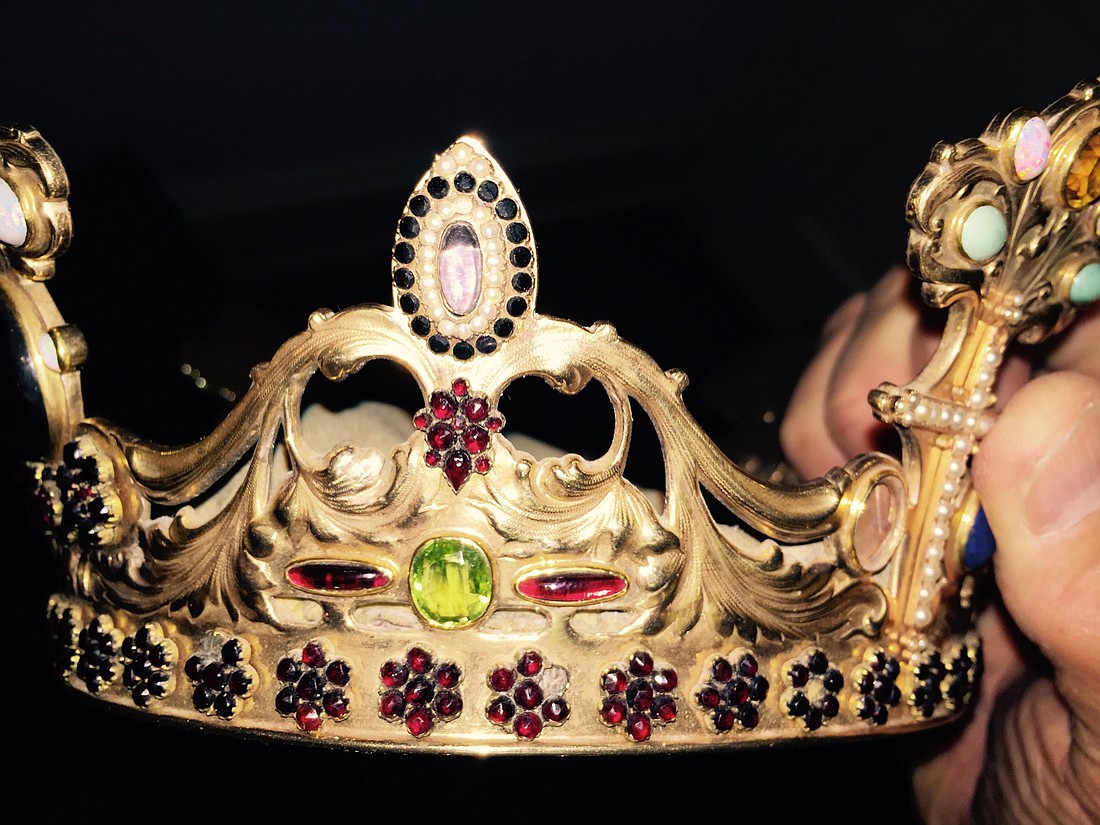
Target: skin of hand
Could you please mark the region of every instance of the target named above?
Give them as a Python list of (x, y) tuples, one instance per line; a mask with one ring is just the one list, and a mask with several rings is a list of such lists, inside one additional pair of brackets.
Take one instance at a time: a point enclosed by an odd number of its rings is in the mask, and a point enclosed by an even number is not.
[[(1083, 311), (1067, 331), (1041, 347), (1010, 349), (996, 387), (998, 420), (972, 460), (972, 477), (998, 545), (992, 562), (997, 595), (978, 618), (986, 669), (971, 716), (958, 725), (938, 731), (912, 772), (916, 807), (927, 823), (1100, 823), (1100, 302)], [(886, 427), (872, 417), (866, 394), (884, 380), (902, 385), (920, 372), (940, 336), (929, 324), (941, 315), (918, 304), (915, 279), (904, 267), (891, 270), (869, 293), (852, 296), (825, 324), (821, 347), (795, 389), (779, 432), (790, 465), (806, 478), (814, 477), (860, 453), (879, 448)]]

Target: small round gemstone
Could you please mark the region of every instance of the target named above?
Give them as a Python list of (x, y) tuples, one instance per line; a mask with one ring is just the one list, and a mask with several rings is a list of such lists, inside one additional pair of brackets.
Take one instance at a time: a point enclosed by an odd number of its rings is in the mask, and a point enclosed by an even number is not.
[(500, 318), (494, 324), (494, 332), (498, 337), (505, 338), (509, 337), (512, 333), (514, 329), (514, 324), (510, 319), (504, 318)]
[(469, 384), (467, 380), (463, 378), (457, 378), (452, 383), (452, 391), (456, 398), (465, 398), (469, 390)]
[(301, 704), (295, 712), (295, 720), (300, 730), (307, 732), (315, 732), (320, 728), (323, 721), (320, 713), (316, 707), (311, 704)]
[(740, 659), (738, 665), (738, 669), (741, 675), (748, 677), (754, 676), (758, 671), (758, 661), (750, 654), (745, 654)]
[(510, 668), (501, 667), (496, 669), (490, 674), (488, 682), (489, 686), (494, 690), (500, 692), (506, 692), (511, 690), (515, 682), (515, 676), (514, 671)]
[(348, 699), (345, 695), (342, 690), (334, 690), (326, 693), (323, 698), (323, 706), (326, 714), (335, 719), (343, 719), (350, 713), (350, 704)]
[(530, 712), (525, 712), (517, 715), (514, 725), (514, 731), (518, 737), (529, 740), (533, 740), (541, 733), (542, 727), (542, 721), (536, 713)]
[(491, 701), (486, 710), (487, 717), (493, 724), (502, 725), (507, 723), (513, 716), (515, 712), (515, 705), (507, 696), (498, 696)]
[(238, 700), (234, 695), (222, 693), (217, 696), (214, 702), (213, 707), (215, 714), (221, 718), (228, 719), (232, 718), (235, 714), (238, 706)]
[(388, 687), (397, 687), (405, 684), (409, 675), (409, 670), (407, 666), (402, 663), (390, 660), (383, 664), (380, 673), (380, 677), (383, 684)]
[(428, 673), (433, 668), (433, 661), (431, 655), (426, 651), (418, 647), (414, 647), (409, 650), (406, 655), (406, 660), (412, 672), (421, 675)]
[(513, 243), (521, 243), (527, 239), (528, 235), (528, 231), (525, 225), (519, 222), (509, 223), (506, 229), (506, 236), (509, 241)]
[(453, 349), (453, 353), (456, 358), (463, 361), (468, 360), (474, 355), (475, 351), (473, 346), (468, 341), (460, 341), (455, 343)]
[(236, 639), (230, 639), (221, 647), (221, 657), (223, 662), (230, 665), (237, 665), (244, 659), (244, 649), (240, 640)]
[(842, 674), (837, 669), (829, 669), (823, 677), (822, 684), (826, 689), (835, 693), (842, 689), (844, 682)]
[(759, 721), (759, 713), (755, 706), (751, 704), (747, 704), (740, 707), (737, 713), (738, 722), (744, 727), (748, 729), (755, 728)]
[(1100, 299), (1100, 262), (1093, 262), (1082, 267), (1075, 276), (1070, 291), (1070, 300), (1075, 304), (1081, 305), (1091, 303)]
[(407, 242), (401, 242), (395, 245), (393, 252), (393, 256), (399, 263), (408, 264), (414, 260), (415, 256), (415, 251), (412, 245)]
[(794, 693), (787, 703), (787, 708), (789, 715), (797, 717), (802, 716), (810, 709), (810, 703), (804, 693), (799, 691)]
[(524, 268), (530, 265), (532, 258), (532, 252), (526, 247), (516, 247), (511, 252), (509, 256), (510, 261), (515, 267)]
[(436, 422), (427, 432), (427, 441), (432, 448), (439, 451), (445, 451), (453, 445), (455, 438), (454, 430), (450, 425), (445, 422)]
[(410, 327), (415, 335), (422, 337), (428, 334), (431, 330), (431, 322), (426, 316), (415, 316), (411, 322)]
[(490, 435), (488, 431), (481, 427), (471, 426), (464, 429), (462, 433), (462, 442), (467, 451), (474, 454), (483, 453), (487, 448), (489, 443)]
[(505, 220), (510, 220), (516, 217), (518, 213), (518, 207), (515, 201), (510, 198), (503, 198), (497, 205), (495, 209), (497, 216)]
[(527, 311), (527, 304), (526, 300), (520, 297), (513, 297), (507, 302), (506, 307), (509, 314), (514, 317), (522, 316)]
[(420, 226), (419, 222), (415, 217), (405, 216), (399, 222), (399, 232), (401, 236), (408, 239), (412, 239), (418, 236), (420, 232)]
[(444, 197), (448, 194), (450, 187), (446, 179), (436, 176), (429, 180), (426, 187), (429, 194), (436, 199), (440, 199)]
[(152, 695), (147, 687), (144, 683), (140, 683), (136, 686), (132, 688), (131, 695), (132, 701), (139, 707), (145, 708), (152, 702)]
[(408, 703), (415, 705), (423, 705), (431, 701), (435, 694), (435, 688), (433, 684), (429, 679), (422, 677), (417, 677), (407, 684), (405, 688), (405, 698)]
[(320, 696), (325, 686), (326, 682), (324, 676), (315, 671), (309, 671), (302, 676), (297, 685), (298, 695), (305, 699), (313, 699)]
[(810, 656), (808, 662), (808, 667), (811, 672), (817, 675), (824, 674), (828, 668), (828, 658), (821, 650), (815, 650)]
[(517, 705), (527, 709), (532, 709), (537, 707), (543, 702), (544, 696), (541, 687), (535, 682), (529, 679), (525, 679), (514, 688), (513, 696)]
[[(194, 706), (197, 710), (206, 711), (211, 707), (215, 699), (218, 694), (200, 684), (194, 690), (192, 694), (192, 701)], [(287, 688), (276, 697), (276, 707), (279, 712), (286, 714), (292, 712), (297, 703), (296, 696), (292, 687)], [(288, 709), (283, 709), (280, 705), (280, 698), (288, 689), (290, 692), (290, 699), (292, 703)]]
[(616, 699), (606, 699), (601, 706), (601, 718), (605, 723), (613, 726), (618, 724), (622, 721), (626, 714), (626, 706), (624, 702)]
[(350, 667), (344, 660), (337, 660), (328, 665), (326, 672), (327, 679), (333, 684), (339, 686), (346, 686), (350, 679)]
[(440, 687), (447, 688), (455, 687), (458, 683), (461, 677), (461, 673), (458, 667), (454, 663), (449, 662), (441, 664), (437, 667), (434, 675), (436, 682)]
[(627, 732), (631, 739), (637, 742), (645, 741), (649, 739), (652, 731), (652, 723), (648, 717), (641, 713), (631, 714), (627, 721)]
[(454, 180), (455, 189), (466, 194), (475, 188), (476, 182), (475, 178), (469, 172), (463, 171), (455, 175)]
[(664, 722), (671, 722), (676, 719), (677, 711), (677, 706), (675, 700), (669, 696), (657, 696), (653, 702), (651, 712), (654, 717)]
[(310, 642), (302, 649), (302, 663), (308, 667), (315, 668), (321, 667), (325, 665), (325, 656), (323, 647), (318, 642)]
[(712, 687), (708, 687), (701, 690), (698, 696), (699, 703), (702, 707), (710, 709), (716, 708), (722, 703), (722, 697), (719, 691)]
[(748, 683), (741, 679), (739, 677), (727, 685), (722, 691), (723, 698), (731, 705), (738, 706), (745, 704), (750, 699), (750, 689)]
[(733, 677), (733, 669), (730, 663), (724, 658), (719, 658), (714, 663), (712, 667), (712, 675), (715, 680), (720, 683), (728, 682)]
[(723, 708), (715, 712), (714, 717), (714, 722), (716, 730), (720, 732), (725, 732), (733, 729), (736, 722), (736, 716), (734, 712), (727, 708)]
[(482, 336), (477, 339), (476, 347), (478, 351), (484, 354), (489, 354), (495, 351), (497, 347), (497, 340), (490, 336)]
[(386, 693), (381, 696), (379, 706), (379, 712), (382, 717), (388, 719), (396, 719), (402, 715), (406, 706), (406, 701), (403, 694), (400, 691), (394, 690)]
[(631, 657), (628, 664), (630, 673), (638, 677), (643, 677), (648, 676), (652, 673), (654, 666), (652, 657), (649, 653), (642, 651), (637, 651)]
[(238, 669), (229, 677), (228, 688), (231, 693), (238, 696), (243, 696), (249, 693), (253, 686), (253, 680), (247, 671)]
[(542, 656), (536, 651), (530, 650), (523, 653), (519, 658), (516, 669), (522, 676), (532, 677), (538, 674), (542, 667), (543, 663)]
[(821, 710), (825, 717), (830, 718), (834, 718), (839, 713), (839, 699), (834, 695), (829, 694), (821, 698), (820, 705)]
[(439, 717), (445, 720), (452, 719), (460, 715), (463, 706), (462, 701), (459, 695), (450, 691), (442, 691), (436, 696), (433, 706), (436, 713)]
[(637, 679), (630, 684), (626, 691), (626, 696), (628, 704), (633, 708), (641, 711), (648, 710), (652, 704), (654, 696), (654, 692), (648, 681), (644, 679)]
[(409, 211), (414, 215), (420, 217), (424, 217), (430, 209), (430, 201), (424, 195), (416, 195), (409, 201)]
[(416, 295), (409, 293), (403, 293), (399, 299), (399, 305), (404, 313), (411, 315), (415, 313), (420, 309), (420, 302)]
[(228, 667), (219, 662), (212, 662), (203, 669), (201, 676), (202, 683), (207, 687), (213, 690), (221, 690), (227, 685), (229, 673)]
[(871, 715), (872, 721), (877, 725), (883, 725), (888, 721), (889, 710), (886, 705), (877, 705)]
[(486, 398), (482, 396), (472, 396), (465, 401), (463, 405), (463, 412), (469, 422), (475, 423), (479, 423), (485, 420), (489, 416), (490, 406)]
[(770, 686), (768, 680), (764, 677), (759, 675), (750, 679), (748, 685), (748, 691), (750, 698), (756, 701), (763, 701), (766, 697)]
[(526, 292), (530, 290), (533, 285), (533, 280), (529, 273), (525, 272), (519, 272), (512, 276), (512, 287), (518, 292)]
[(428, 734), (431, 730), (433, 725), (431, 713), (427, 708), (420, 707), (414, 710), (406, 717), (405, 723), (408, 730), (414, 737), (421, 737)]
[(800, 663), (796, 663), (789, 668), (788, 673), (788, 679), (791, 685), (795, 687), (803, 687), (808, 683), (810, 674), (809, 669), (804, 665)]
[(486, 427), (492, 432), (499, 432), (503, 426), (503, 421), (500, 417), (492, 416), (486, 422)]
[(484, 181), (478, 186), (477, 193), (479, 199), (487, 203), (494, 201), (499, 196), (499, 188), (496, 183), (489, 181)]
[[(277, 711), (284, 715), (289, 715), (295, 711), (299, 703), (296, 691), (293, 686), (288, 686), (280, 690), (275, 699), (275, 706)], [(213, 702), (214, 698), (214, 694), (210, 692), (208, 701), (201, 708), (198, 702), (198, 691), (203, 689), (199, 687), (196, 691), (193, 697), (196, 701), (196, 707), (200, 709), (209, 708)]]
[(628, 682), (628, 678), (622, 670), (614, 669), (605, 673), (602, 678), (602, 689), (610, 695), (617, 695), (623, 693), (626, 689)]
[(806, 725), (807, 729), (811, 731), (819, 729), (823, 723), (823, 716), (822, 711), (819, 707), (813, 706), (808, 708), (803, 718)]
[(653, 684), (656, 689), (663, 692), (668, 692), (674, 689), (678, 683), (678, 678), (675, 670), (669, 668), (658, 671), (653, 677)]
[(440, 391), (435, 391), (430, 395), (429, 405), (432, 413), (436, 418), (445, 420), (451, 418), (457, 410), (458, 406), (456, 400), (448, 393)]
[[(203, 668), (203, 661), (198, 655), (190, 657), (185, 663), (184, 668), (185, 675), (192, 681), (199, 681), (201, 672)], [(277, 669), (282, 667), (282, 662), (280, 662)], [(287, 681), (280, 676), (280, 680)]]
[(437, 354), (442, 354), (448, 352), (450, 348), (450, 343), (446, 336), (438, 334), (429, 337), (428, 344), (430, 349)]
[(543, 717), (548, 721), (553, 723), (560, 724), (566, 720), (569, 714), (569, 708), (567, 704), (561, 697), (547, 700), (543, 703), (542, 710)]

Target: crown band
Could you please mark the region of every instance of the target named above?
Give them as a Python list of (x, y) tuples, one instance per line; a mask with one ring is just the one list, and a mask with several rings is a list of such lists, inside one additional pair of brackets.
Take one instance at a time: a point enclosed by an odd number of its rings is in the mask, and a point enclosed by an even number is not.
[[(55, 669), (74, 688), (113, 704), (221, 729), (344, 746), (495, 753), (612, 752), (641, 748), (694, 749), (906, 732), (950, 721), (966, 710), (981, 672), (980, 644), (970, 622), (988, 553), (988, 531), (969, 480), (968, 460), (993, 423), (992, 389), (1006, 346), (1052, 335), (1100, 292), (1100, 118), (1096, 82), (1087, 82), (1040, 114), (1018, 111), (993, 123), (980, 139), (939, 145), (911, 190), (909, 259), (930, 304), (950, 310), (944, 340), (926, 368), (905, 387), (884, 384), (869, 397), (874, 413), (902, 435), (903, 458), (865, 454), (821, 478), (793, 488), (763, 481), (740, 469), (716, 448), (681, 403), (686, 375), (662, 368), (605, 324), (584, 327), (535, 312), (539, 273), (532, 223), (514, 185), (480, 142), (464, 136), (437, 157), (402, 209), (392, 251), (393, 305), (313, 312), (307, 328), (252, 372), (252, 387), (208, 438), (167, 449), (83, 414), (78, 374), (87, 351), (78, 329), (64, 323), (43, 283), (70, 237), (65, 170), (38, 133), (9, 126), (0, 131), (0, 283), (23, 363), (28, 413), (43, 423), (31, 449), (29, 491), (65, 580), (46, 610)], [(309, 380), (342, 380), (376, 358), (398, 363), (419, 383), (425, 406), (404, 423), (404, 440), (382, 448), (349, 435), (323, 456), (309, 447), (316, 412), (300, 409)], [(604, 455), (536, 458), (510, 441), (501, 394), (513, 380), (532, 374), (570, 395), (594, 380), (604, 387), (616, 422)], [(667, 494), (659, 502), (624, 479), (635, 402), (652, 421), (663, 446)], [(335, 424), (345, 429), (389, 414), (369, 406)], [(727, 507), (734, 525), (716, 524), (703, 493)]]

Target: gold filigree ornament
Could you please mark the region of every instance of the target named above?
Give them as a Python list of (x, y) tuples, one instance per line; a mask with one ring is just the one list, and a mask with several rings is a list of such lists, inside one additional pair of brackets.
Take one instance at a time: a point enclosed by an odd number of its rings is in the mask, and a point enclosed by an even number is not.
[[(18, 435), (30, 455), (28, 483), (65, 580), (47, 608), (57, 671), (72, 687), (113, 704), (229, 730), (352, 747), (503, 753), (560, 753), (713, 748), (912, 731), (947, 722), (965, 711), (982, 668), (971, 597), (988, 560), (988, 530), (969, 480), (968, 461), (994, 421), (992, 388), (1009, 341), (1035, 342), (1064, 327), (1079, 306), (1100, 295), (1099, 83), (1089, 80), (1041, 113), (1013, 111), (975, 140), (939, 145), (908, 196), (910, 263), (930, 304), (950, 308), (942, 343), (924, 371), (905, 387), (884, 385), (870, 394), (874, 412), (902, 434), (902, 457), (866, 453), (806, 484), (785, 486), (750, 476), (720, 452), (683, 406), (684, 373), (664, 370), (605, 323), (585, 327), (535, 312), (540, 274), (529, 213), (499, 163), (476, 138), (462, 137), (437, 157), (404, 206), (393, 246), (393, 305), (313, 312), (307, 328), (252, 371), (252, 386), (221, 425), (199, 442), (167, 449), (101, 421), (84, 417), (78, 380), (84, 341), (60, 316), (43, 284), (69, 237), (66, 175), (50, 147), (31, 129), (0, 130), (0, 277), (28, 420), (41, 426)], [(350, 438), (318, 456), (303, 437), (301, 401), (310, 378), (341, 381), (375, 358), (397, 363), (417, 380), (425, 406), (404, 424), (408, 437), (387, 451)], [(595, 461), (573, 455), (536, 459), (508, 439), (501, 393), (522, 376), (539, 376), (564, 394), (598, 381), (615, 412), (611, 446)], [(650, 417), (663, 447), (666, 495), (659, 503), (623, 478), (632, 432), (631, 401)], [(703, 493), (727, 507), (732, 525), (716, 524)], [(244, 469), (215, 497), (204, 496), (242, 462)]]

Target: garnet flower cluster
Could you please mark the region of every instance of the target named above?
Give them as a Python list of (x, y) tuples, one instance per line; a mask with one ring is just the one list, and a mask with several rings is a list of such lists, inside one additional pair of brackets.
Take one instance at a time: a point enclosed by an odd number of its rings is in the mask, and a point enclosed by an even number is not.
[(131, 636), (126, 637), (122, 645), (123, 683), (130, 692), (132, 701), (139, 707), (147, 708), (154, 698), (162, 699), (171, 693), (175, 685), (174, 671), (177, 658), (177, 648), (175, 642), (165, 638), (158, 623), (151, 622), (142, 626)]
[(459, 378), (452, 382), (451, 391), (436, 391), (431, 394), (428, 407), (414, 415), (414, 425), (424, 432), (429, 448), (425, 454), (425, 463), (432, 467), (440, 466), (452, 489), (457, 493), (473, 472), (485, 475), (491, 468), (491, 459), (487, 453), (492, 433), (499, 432), (504, 426), (504, 419), (493, 410), (486, 395), (471, 393), (467, 379)]
[(896, 681), (900, 673), (900, 666), (896, 658), (888, 656), (884, 651), (880, 650), (869, 655), (865, 664), (856, 671), (854, 682), (859, 694), (855, 700), (855, 709), (858, 717), (876, 725), (884, 725), (889, 717), (890, 708), (897, 706), (901, 698), (901, 693)]
[(341, 659), (332, 659), (322, 642), (315, 640), (306, 644), (301, 651), (283, 658), (277, 665), (276, 675), (285, 685), (275, 697), (275, 708), (282, 715), (293, 716), (299, 729), (311, 733), (319, 730), (326, 716), (340, 722), (350, 714), (350, 704), (345, 692), (351, 676), (350, 666)]
[(601, 676), (601, 689), (604, 696), (600, 711), (600, 719), (608, 726), (623, 726), (628, 737), (636, 742), (646, 741), (651, 737), (653, 723), (664, 724), (674, 722), (677, 714), (677, 705), (673, 694), (678, 682), (676, 671), (670, 667), (657, 668), (651, 655), (644, 651), (637, 651), (630, 658), (626, 666), (611, 668)]
[(712, 663), (710, 678), (697, 694), (697, 702), (702, 709), (710, 713), (716, 732), (721, 733), (728, 731), (739, 725), (743, 729), (754, 729), (759, 722), (759, 705), (766, 699), (770, 685), (766, 677), (759, 673), (759, 663), (749, 652), (733, 653), (729, 658), (719, 657)]
[(87, 551), (111, 542), (115, 526), (121, 517), (121, 504), (110, 481), (103, 477), (103, 468), (94, 455), (86, 454), (77, 440), (66, 444), (63, 450), (63, 461), (54, 468), (46, 465), (35, 465), (35, 482), (34, 499), (46, 531), (65, 544), (77, 544)]
[(250, 646), (243, 640), (233, 637), (218, 646), (219, 633), (215, 632), (209, 639), (210, 653), (196, 653), (185, 662), (184, 671), (193, 684), (192, 703), (196, 709), (225, 719), (232, 719), (239, 711), (244, 700), (253, 694), (258, 680), (255, 669), (248, 663), (250, 658)]
[(786, 669), (786, 679), (791, 689), (786, 698), (787, 713), (792, 717), (802, 719), (808, 731), (818, 730), (828, 719), (836, 717), (839, 712), (840, 703), (837, 695), (844, 686), (844, 676), (835, 668), (831, 667), (827, 656), (823, 651), (815, 649), (804, 655), (800, 660), (793, 663)]
[(463, 703), (457, 687), (462, 677), (462, 672), (454, 662), (446, 662), (436, 665), (428, 652), (417, 646), (407, 652), (404, 660), (389, 660), (383, 664), (380, 671), (381, 689), (379, 701), (379, 713), (382, 718), (392, 722), (403, 721), (408, 732), (417, 738), (428, 735), (437, 722), (449, 722), (461, 714)]
[(498, 694), (492, 698), (486, 708), (486, 715), (490, 722), (503, 728), (510, 728), (519, 739), (532, 740), (539, 736), (545, 724), (562, 725), (566, 720), (571, 710), (562, 695), (568, 682), (568, 675), (564, 668), (544, 666), (543, 656), (535, 650), (529, 650), (520, 655), (514, 667), (502, 666), (495, 669), (488, 676), (488, 686)]

